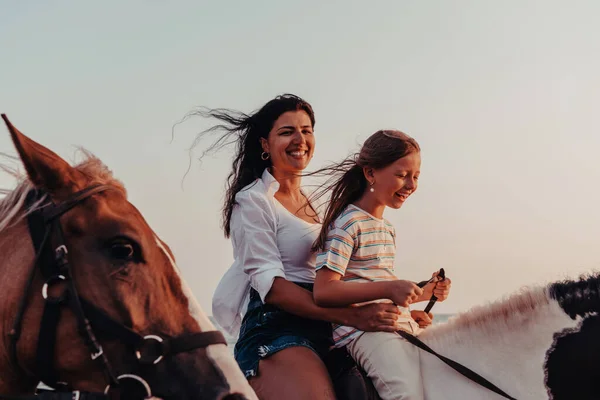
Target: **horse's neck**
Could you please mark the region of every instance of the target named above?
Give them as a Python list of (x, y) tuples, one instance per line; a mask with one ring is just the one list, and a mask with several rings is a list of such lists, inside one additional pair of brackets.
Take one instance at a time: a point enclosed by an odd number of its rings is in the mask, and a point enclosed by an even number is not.
[[(468, 324), (452, 323), (431, 327), (420, 338), (438, 352), (462, 364), (482, 376), (513, 397), (520, 399), (538, 399), (547, 398), (545, 385), (544, 365), (548, 350), (553, 346), (554, 334), (568, 328), (576, 327), (580, 320), (571, 320), (554, 300), (527, 312), (508, 314), (495, 319), (481, 320), (480, 324)], [(500, 399), (501, 397), (470, 381), (430, 354), (423, 354), (421, 364), (427, 400), (456, 399)]]
[(33, 258), (32, 245), (29, 236), (26, 222), (22, 221), (14, 226), (0, 231), (0, 341), (0, 395), (4, 393), (26, 393), (31, 391), (37, 383), (30, 377), (23, 377), (22, 371), (16, 372), (11, 362), (9, 353), (10, 339), (9, 333), (13, 326), (19, 301), (25, 296), (25, 283), (32, 267)]

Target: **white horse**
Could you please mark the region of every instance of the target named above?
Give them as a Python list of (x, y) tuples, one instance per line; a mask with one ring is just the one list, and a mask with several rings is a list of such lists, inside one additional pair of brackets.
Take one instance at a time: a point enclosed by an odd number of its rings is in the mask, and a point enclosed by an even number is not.
[[(576, 280), (557, 282), (546, 286), (524, 289), (504, 300), (487, 305), (476, 307), (443, 323), (428, 328), (418, 337), (436, 352), (460, 363), (485, 378), (512, 397), (520, 400), (531, 399), (577, 400), (588, 399), (600, 399), (600, 317), (596, 314), (600, 308), (600, 275), (594, 275)], [(420, 350), (420, 361), (426, 400), (459, 399), (500, 399), (504, 398), (466, 378), (434, 356)]]

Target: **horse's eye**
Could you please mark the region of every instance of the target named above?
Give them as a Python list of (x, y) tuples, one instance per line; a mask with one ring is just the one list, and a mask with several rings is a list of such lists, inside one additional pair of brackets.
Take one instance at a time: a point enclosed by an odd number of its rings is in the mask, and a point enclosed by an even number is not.
[(111, 244), (110, 250), (110, 254), (112, 258), (117, 260), (124, 261), (128, 261), (133, 259), (135, 253), (133, 245), (129, 243), (118, 242)]

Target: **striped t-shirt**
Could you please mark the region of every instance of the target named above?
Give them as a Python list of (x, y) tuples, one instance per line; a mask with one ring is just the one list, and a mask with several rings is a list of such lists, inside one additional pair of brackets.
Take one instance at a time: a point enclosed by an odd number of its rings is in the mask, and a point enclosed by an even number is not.
[[(342, 275), (342, 280), (357, 282), (372, 282), (398, 279), (394, 273), (395, 245), (395, 229), (387, 220), (376, 218), (365, 211), (354, 205), (349, 205), (331, 225), (327, 237), (323, 251), (317, 255), (316, 264), (316, 270), (325, 267)], [(351, 327), (333, 324), (333, 337), (336, 347), (343, 347), (363, 332)], [(407, 313), (406, 309), (401, 307), (402, 312)]]

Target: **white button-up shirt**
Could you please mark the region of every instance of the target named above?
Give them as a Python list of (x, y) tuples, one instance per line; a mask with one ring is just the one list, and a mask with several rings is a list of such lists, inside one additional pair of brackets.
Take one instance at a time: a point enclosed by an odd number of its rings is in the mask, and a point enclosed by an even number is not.
[[(308, 223), (293, 215), (282, 206), (273, 196), (280, 189), (277, 181), (266, 169), (260, 178), (237, 193), (231, 219), (231, 237), (234, 253), (234, 262), (220, 281), (213, 296), (212, 307), (213, 316), (219, 325), (234, 338), (238, 336), (242, 319), (247, 307), (251, 287), (258, 291), (263, 303), (276, 277), (286, 278), (286, 270), (293, 281), (313, 282), (315, 274), (315, 257), (310, 252), (310, 246), (317, 236), (321, 225)], [(282, 255), (287, 265), (282, 263)]]

